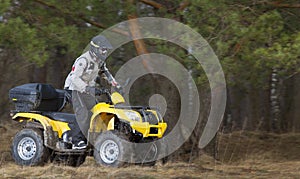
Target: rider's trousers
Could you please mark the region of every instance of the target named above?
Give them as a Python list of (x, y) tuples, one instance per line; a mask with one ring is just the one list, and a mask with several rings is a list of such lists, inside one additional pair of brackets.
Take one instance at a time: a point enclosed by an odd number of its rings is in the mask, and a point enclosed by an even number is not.
[(73, 89), (72, 94), (72, 99), (73, 109), (75, 113), (77, 123), (76, 123), (71, 132), (72, 136), (72, 142), (74, 143), (78, 142), (82, 140), (86, 140), (90, 123), (90, 119), (92, 115), (91, 109), (96, 105), (96, 101), (94, 96), (84, 93), (79, 92)]

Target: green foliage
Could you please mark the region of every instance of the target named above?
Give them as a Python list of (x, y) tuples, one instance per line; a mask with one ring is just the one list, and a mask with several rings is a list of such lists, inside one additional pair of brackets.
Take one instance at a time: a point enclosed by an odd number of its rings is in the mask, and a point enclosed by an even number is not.
[[(5, 49), (13, 49), (27, 60), (43, 66), (46, 61), (61, 55), (69, 56), (72, 61), (82, 52), (91, 37), (99, 33), (107, 27), (128, 19), (129, 15), (136, 15), (140, 17), (149, 16), (156, 16), (175, 19), (188, 25), (198, 32), (207, 40), (218, 56), (226, 75), (228, 84), (233, 85), (251, 85), (259, 88), (268, 86), (268, 80), (272, 69), (278, 69), (282, 77), (292, 74), (299, 71), (299, 66), (300, 28), (299, 21), (300, 13), (296, 10), (289, 10), (272, 7), (260, 2), (228, 0), (229, 1), (219, 0), (214, 1), (206, 0), (189, 0), (190, 4), (183, 10), (179, 10), (182, 0), (166, 1), (155, 1), (161, 4), (163, 8), (157, 9), (137, 1), (122, 1), (118, 0), (106, 1), (91, 0), (67, 1), (50, 0), (46, 1), (21, 1), (17, 4), (12, 5), (9, 0), (2, 0), (0, 6), (0, 14), (6, 14), (5, 19), (0, 25), (0, 45)], [(193, 76), (199, 84), (206, 83), (206, 76), (198, 62), (185, 50), (180, 47), (159, 41), (148, 41), (147, 46), (148, 50), (152, 52), (163, 53), (171, 56), (179, 61), (192, 71)], [(118, 69), (120, 59), (127, 59), (136, 53), (132, 45), (125, 46), (121, 56), (121, 51), (117, 51), (110, 60), (114, 69)]]
[(10, 6), (10, 0), (1, 0), (0, 3), (0, 15), (4, 15), (2, 14), (5, 13)]
[(64, 47), (60, 52), (61, 54), (65, 54), (68, 52), (73, 52), (77, 50), (80, 42), (76, 39), (79, 39), (77, 38), (79, 34), (76, 27), (72, 25), (66, 26), (66, 21), (65, 23), (64, 19), (58, 18), (57, 17), (52, 19), (50, 23), (41, 27), (41, 36), (42, 34), (44, 38), (46, 38), (48, 42), (50, 42), (48, 46), (47, 47), (50, 51), (50, 49), (54, 49), (57, 47)]
[(17, 17), (18, 18), (13, 18), (9, 19), (6, 23), (1, 23), (0, 26), (0, 36), (2, 37), (0, 40), (0, 44), (5, 48), (15, 50), (15, 53), (18, 53), (25, 59), (32, 62), (36, 62), (39, 65), (41, 65), (47, 60), (48, 54), (45, 50), (46, 44), (45, 46), (45, 41), (41, 40), (42, 39), (37, 38), (37, 33), (35, 29), (29, 27), (29, 25), (25, 23), (19, 18)]
[(206, 38), (217, 54), (223, 66), (224, 71), (227, 77), (228, 84), (241, 86), (250, 85), (259, 88), (264, 87), (268, 87), (268, 80), (273, 69), (278, 69), (281, 76), (285, 76), (299, 70), (299, 51), (296, 50), (299, 45), (299, 28), (291, 30), (289, 26), (297, 27), (299, 15), (288, 15), (283, 11), (264, 6), (233, 1), (216, 1), (212, 2), (208, 1), (192, 1), (193, 6), (189, 8), (187, 12), (183, 14), (189, 25), (193, 27)]

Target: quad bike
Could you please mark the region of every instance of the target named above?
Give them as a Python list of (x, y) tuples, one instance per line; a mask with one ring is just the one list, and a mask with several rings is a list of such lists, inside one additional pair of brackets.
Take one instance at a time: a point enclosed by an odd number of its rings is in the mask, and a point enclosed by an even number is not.
[[(90, 125), (87, 138), (89, 146), (85, 149), (77, 150), (73, 149), (69, 139), (72, 127), (76, 122), (75, 115), (70, 113), (61, 112), (68, 102), (69, 93), (65, 90), (54, 89), (50, 84), (30, 83), (10, 89), (9, 96), (15, 105), (15, 110), (11, 111), (12, 119), (23, 124), (24, 128), (15, 135), (12, 144), (12, 156), (17, 164), (30, 166), (41, 165), (49, 161), (53, 162), (58, 161), (70, 166), (79, 166), (84, 162), (87, 156), (94, 156), (97, 163), (106, 166), (110, 166), (119, 167), (131, 160), (134, 155), (144, 159), (137, 162), (144, 164), (154, 165), (160, 151), (163, 147), (150, 141), (155, 141), (163, 137), (167, 127), (157, 109), (140, 106), (125, 106), (124, 99), (120, 93), (116, 92), (111, 93), (107, 90), (101, 90), (107, 97), (107, 102), (98, 102), (91, 110), (93, 114), (90, 120)], [(147, 148), (137, 149), (128, 144), (147, 143), (152, 142)]]

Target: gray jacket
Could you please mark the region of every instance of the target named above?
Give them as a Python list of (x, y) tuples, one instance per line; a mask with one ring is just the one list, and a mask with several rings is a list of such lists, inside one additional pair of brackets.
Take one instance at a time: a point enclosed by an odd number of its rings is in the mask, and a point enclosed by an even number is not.
[(65, 81), (64, 89), (74, 90), (78, 91), (82, 93), (85, 92), (87, 86), (94, 87), (95, 87), (96, 82), (95, 81), (99, 74), (99, 72), (103, 74), (104, 74), (105, 78), (109, 83), (113, 85), (117, 84), (116, 80), (114, 78), (108, 70), (105, 63), (104, 62), (101, 66), (97, 63), (95, 58), (90, 55), (89, 51), (87, 51), (79, 57), (77, 58), (72, 67), (71, 71), (68, 75)]

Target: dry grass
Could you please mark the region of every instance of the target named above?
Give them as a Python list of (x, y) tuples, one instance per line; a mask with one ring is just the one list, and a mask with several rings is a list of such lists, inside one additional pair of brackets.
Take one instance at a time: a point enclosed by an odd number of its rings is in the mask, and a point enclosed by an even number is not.
[(0, 178), (57, 178), (55, 179), (64, 178), (80, 178), (84, 179), (89, 178), (144, 178), (151, 178), (300, 178), (300, 161), (273, 162), (255, 161), (245, 161), (238, 164), (224, 164), (202, 165), (197, 164), (197, 162), (193, 163), (170, 163), (163, 166), (159, 164), (153, 167), (129, 166), (122, 168), (112, 168), (97, 166), (91, 156), (87, 160), (82, 166), (75, 168), (63, 166), (64, 167), (53, 164), (48, 164), (42, 167), (24, 167), (16, 165), (11, 161), (7, 162), (1, 166), (0, 173)]
[(160, 162), (153, 167), (144, 167), (132, 165), (121, 168), (111, 168), (98, 166), (92, 157), (88, 157), (86, 162), (81, 166), (77, 168), (67, 167), (49, 163), (41, 167), (24, 167), (16, 165), (13, 161), (10, 154), (10, 145), (11, 139), (20, 128), (16, 123), (6, 122), (0, 124), (0, 139), (1, 143), (0, 152), (0, 178), (53, 178), (57, 179), (62, 178), (126, 178), (145, 178), (143, 179), (157, 178), (231, 178), (300, 178), (300, 134), (288, 134), (280, 135), (259, 133), (243, 132), (237, 132), (230, 134), (222, 134), (219, 138), (219, 152), (218, 156), (219, 160), (217, 161), (207, 155), (203, 154), (198, 158), (189, 163), (185, 162), (170, 162), (163, 166)]

